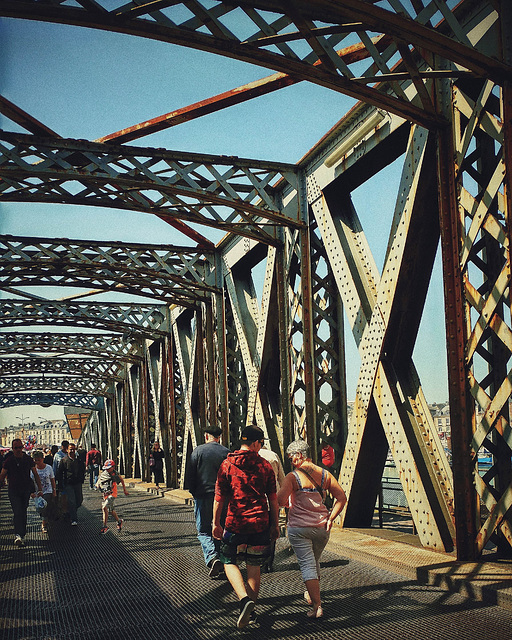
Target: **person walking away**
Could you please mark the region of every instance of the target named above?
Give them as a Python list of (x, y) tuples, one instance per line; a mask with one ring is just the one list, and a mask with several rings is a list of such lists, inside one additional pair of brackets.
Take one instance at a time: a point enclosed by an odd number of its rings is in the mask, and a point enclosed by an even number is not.
[[(259, 450), (259, 455), (268, 461), (271, 465), (276, 478), (276, 491), (278, 492), (283, 481), (284, 481), (285, 475), (281, 461), (278, 455), (273, 451), (264, 446)], [(271, 554), (266, 563), (262, 567), (262, 571), (267, 572), (272, 572), (277, 540), (273, 540), (271, 546)], [(285, 527), (286, 519), (283, 515), (283, 522)]]
[(8, 494), (13, 514), (15, 539), (14, 544), (19, 547), (26, 545), (25, 539), (27, 528), (27, 510), (33, 485), (30, 473), (33, 470), (33, 476), (37, 486), (37, 496), (43, 495), (41, 482), (33, 459), (23, 451), (23, 445), (22, 440), (17, 438), (12, 441), (12, 454), (8, 456), (4, 460), (0, 474), (0, 488), (4, 485), (6, 477), (8, 481)]
[(68, 449), (68, 453), (67, 457), (62, 458), (57, 471), (56, 477), (61, 493), (66, 496), (69, 515), (72, 526), (77, 526), (77, 512), (83, 501), (83, 492), (82, 487), (85, 477), (85, 464), (76, 457), (76, 444), (70, 443)]
[[(294, 470), (286, 476), (278, 495), (279, 504), (283, 506), (290, 505), (288, 524), (288, 538), (295, 552), (306, 588), (304, 597), (312, 609), (307, 613), (308, 617), (316, 619), (323, 617), (323, 611), (320, 593), (320, 557), (329, 539), (333, 522), (347, 503), (345, 493), (331, 473), (314, 464), (309, 456), (309, 446), (304, 440), (296, 440), (288, 446), (287, 453)], [(325, 491), (330, 491), (335, 501), (330, 513), (324, 503)]]
[[(51, 511), (53, 502), (56, 498), (56, 484), (52, 466), (44, 462), (43, 452), (37, 450), (32, 453), (32, 457), (35, 462), (35, 467), (41, 482), (42, 492), (42, 496), (48, 505), (40, 513), (42, 521), (42, 532), (47, 534), (48, 530), (47, 528), (48, 522), (46, 514)], [(33, 492), (30, 497), (37, 498), (37, 492)], [(35, 484), (35, 478), (32, 470), (31, 476)]]
[(53, 462), (55, 454), (58, 450), (58, 446), (56, 445), (52, 445), (52, 446), (47, 452), (44, 458), (44, 463), (49, 465), (53, 467)]
[(103, 513), (103, 526), (100, 533), (104, 534), (108, 532), (108, 518), (110, 510), (115, 520), (118, 531), (122, 529), (123, 520), (118, 515), (115, 509), (115, 498), (117, 497), (118, 489), (117, 485), (121, 482), (125, 496), (129, 495), (126, 489), (124, 478), (118, 474), (115, 469), (115, 461), (108, 458), (103, 465), (103, 469), (98, 478), (96, 485), (99, 488), (103, 495), (102, 509)]
[(96, 444), (92, 443), (91, 448), (87, 453), (85, 463), (87, 469), (89, 473), (89, 479), (90, 489), (93, 490), (97, 482), (102, 462), (102, 457), (101, 452), (97, 448)]
[[(279, 538), (278, 510), (275, 475), (270, 464), (258, 454), (264, 443), (264, 431), (255, 425), (242, 429), (240, 449), (228, 455), (221, 465), (217, 477), (213, 515), (213, 537), (221, 541), (220, 556), (227, 577), (239, 600), (240, 612), (236, 623), (237, 628), (243, 628), (254, 621), (254, 611), (259, 592), (261, 580), (261, 566), (271, 554), (271, 541)], [(245, 560), (247, 571), (246, 583), (237, 564), (237, 560)], [(226, 502), (227, 510), (224, 529), (221, 525), (221, 516)]]
[(57, 476), (57, 471), (61, 461), (64, 458), (68, 456), (69, 441), (63, 440), (61, 443), (61, 448), (57, 450), (54, 456), (53, 465), (53, 469), (55, 477)]
[(155, 441), (149, 456), (149, 463), (153, 478), (157, 488), (159, 488), (160, 484), (164, 482), (163, 471), (164, 452), (160, 449), (160, 445), (158, 441)]
[(212, 425), (206, 429), (204, 434), (205, 442), (194, 449), (187, 466), (185, 485), (194, 498), (194, 510), (197, 533), (197, 537), (201, 546), (206, 566), (210, 577), (215, 578), (224, 571), (224, 567), (219, 558), (220, 541), (213, 539), (212, 532), (213, 508), (217, 475), (220, 466), (229, 453), (228, 449), (220, 444), (221, 429)]
[(76, 455), (77, 459), (84, 463), (85, 466), (87, 453), (81, 444), (77, 448)]

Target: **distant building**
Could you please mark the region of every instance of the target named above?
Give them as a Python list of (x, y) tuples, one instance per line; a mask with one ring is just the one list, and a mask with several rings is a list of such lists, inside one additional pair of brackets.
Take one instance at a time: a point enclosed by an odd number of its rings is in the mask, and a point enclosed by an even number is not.
[(34, 423), (27, 423), (24, 425), (12, 425), (1, 430), (0, 435), (1, 445), (5, 447), (10, 447), (13, 439), (19, 438), (25, 443), (31, 436), (35, 436), (35, 447), (40, 448), (43, 446), (59, 445), (65, 439), (70, 440), (70, 431), (66, 421), (60, 419), (55, 420), (50, 420), (38, 425)]

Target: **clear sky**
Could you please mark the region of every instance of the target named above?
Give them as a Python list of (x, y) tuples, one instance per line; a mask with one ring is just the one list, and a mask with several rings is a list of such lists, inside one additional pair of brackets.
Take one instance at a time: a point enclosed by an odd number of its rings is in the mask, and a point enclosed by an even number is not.
[[(0, 65), (0, 93), (62, 136), (92, 140), (271, 74), (269, 70), (202, 52), (125, 35), (61, 25), (3, 18), (0, 22), (2, 53)], [(317, 86), (302, 82), (274, 93), (141, 139), (131, 144), (207, 153), (239, 156), (296, 163), (355, 103), (352, 99)], [(0, 232), (6, 234), (176, 244), (190, 244), (189, 240), (159, 219), (147, 214), (86, 207), (59, 205), (0, 203)], [(446, 364), (442, 290), (439, 258), (414, 356), (428, 402), (447, 400)], [(381, 269), (402, 166), (398, 164), (383, 171), (352, 195), (377, 263)], [(38, 423), (39, 418), (61, 418), (62, 408), (25, 407), (0, 410), (0, 426), (19, 422), (19, 416)], [(359, 357), (349, 334), (347, 343), (348, 396), (353, 400), (359, 365)], [(1, 127), (6, 130), (24, 131), (6, 118), (0, 115)], [(202, 228), (200, 232), (215, 242), (221, 237), (214, 229)]]

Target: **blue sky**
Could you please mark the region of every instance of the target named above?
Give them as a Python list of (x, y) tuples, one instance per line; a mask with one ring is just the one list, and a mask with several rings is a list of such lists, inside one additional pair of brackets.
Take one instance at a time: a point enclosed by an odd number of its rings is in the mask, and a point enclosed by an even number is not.
[[(271, 74), (267, 69), (193, 50), (125, 35), (61, 25), (3, 18), (0, 22), (2, 57), (0, 69), (0, 90), (3, 95), (62, 136), (91, 140)], [(317, 86), (302, 82), (274, 93), (144, 138), (131, 144), (296, 163), (354, 104), (354, 100)], [(181, 244), (191, 243), (167, 224), (148, 214), (61, 205), (7, 203), (0, 205), (0, 232), (6, 234)], [(442, 290), (438, 258), (434, 284), (431, 288), (414, 358), (429, 402), (447, 400), (446, 366)], [(387, 169), (352, 195), (379, 268), (382, 264), (401, 168), (399, 164)], [(32, 419), (62, 417), (60, 408), (25, 407), (0, 410), (0, 427), (22, 416)], [(349, 399), (353, 399), (360, 359), (349, 335), (347, 345)], [(0, 116), (1, 128), (8, 130), (22, 130), (4, 117)], [(215, 241), (221, 237), (213, 229), (201, 228), (201, 233)]]

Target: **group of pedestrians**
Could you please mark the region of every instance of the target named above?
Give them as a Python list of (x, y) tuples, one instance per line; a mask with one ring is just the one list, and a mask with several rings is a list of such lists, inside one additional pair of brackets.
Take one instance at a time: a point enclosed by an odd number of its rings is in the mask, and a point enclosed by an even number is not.
[[(255, 608), (260, 589), (262, 568), (272, 562), (275, 543), (280, 536), (279, 507), (288, 508), (288, 538), (296, 554), (305, 586), (304, 596), (310, 607), (307, 616), (318, 620), (323, 614), (320, 592), (320, 557), (328, 541), (333, 522), (346, 504), (345, 493), (331, 473), (311, 461), (307, 443), (302, 440), (294, 441), (286, 451), (294, 470), (285, 476), (278, 456), (264, 447), (265, 437), (263, 430), (255, 424), (242, 429), (239, 449), (232, 453), (220, 443), (221, 430), (213, 427), (206, 430), (205, 442), (193, 450), (187, 469), (186, 485), (194, 497), (194, 508), (198, 537), (210, 577), (226, 576), (239, 600), (239, 613), (236, 624), (239, 629), (256, 622)], [(334, 502), (331, 510), (326, 507), (325, 499), (328, 490)], [(244, 560), (246, 565), (246, 580), (242, 575), (239, 565)]]
[[(232, 452), (220, 443), (222, 432), (217, 426), (205, 429), (205, 442), (194, 449), (187, 466), (186, 485), (194, 497), (194, 509), (197, 534), (210, 578), (226, 577), (239, 600), (239, 613), (236, 626), (241, 629), (256, 621), (255, 608), (260, 588), (262, 567), (272, 565), (276, 541), (280, 537), (279, 515), (280, 506), (288, 510), (288, 539), (296, 554), (305, 587), (304, 597), (310, 607), (307, 615), (315, 620), (323, 616), (320, 588), (320, 557), (328, 541), (333, 522), (338, 517), (346, 502), (345, 493), (328, 469), (332, 462), (318, 466), (312, 462), (306, 441), (297, 440), (289, 445), (286, 452), (294, 471), (285, 476), (279, 456), (265, 447), (265, 433), (259, 426), (253, 424), (242, 429), (239, 449)], [(76, 444), (63, 441), (59, 450), (55, 452), (51, 465), (47, 463), (41, 451), (35, 451), (31, 457), (25, 453), (20, 438), (12, 442), (12, 454), (4, 460), (0, 474), (0, 488), (8, 479), (8, 493), (14, 517), (15, 546), (24, 546), (27, 526), (27, 510), (30, 497), (46, 506), (56, 504), (59, 499), (73, 526), (78, 524), (77, 512), (83, 500), (83, 483), (88, 468), (90, 488), (100, 490), (102, 494), (102, 535), (108, 531), (108, 519), (111, 512), (119, 531), (124, 523), (115, 510), (118, 483), (122, 485), (124, 493), (128, 495), (124, 480), (116, 471), (114, 460), (107, 460), (101, 466), (101, 454), (94, 444), (83, 459), (77, 455)], [(157, 441), (151, 450), (152, 470), (157, 484), (162, 481), (163, 455)], [(48, 531), (48, 511), (40, 507), (43, 533)], [(246, 579), (242, 575), (239, 565), (244, 560), (246, 565)], [(331, 498), (332, 509), (326, 506), (327, 491)]]
[(122, 521), (114, 509), (118, 483), (122, 483), (124, 492), (128, 495), (124, 481), (115, 471), (115, 462), (107, 459), (100, 474), (102, 455), (93, 443), (87, 454), (79, 455), (75, 444), (66, 440), (62, 441), (60, 449), (55, 445), (46, 456), (41, 450), (34, 450), (30, 456), (25, 451), (21, 439), (13, 439), (12, 449), (3, 460), (0, 476), (0, 488), (4, 486), (6, 478), (8, 483), (8, 494), (14, 518), (15, 545), (21, 547), (26, 545), (27, 514), (30, 498), (34, 499), (35, 507), (41, 518), (41, 528), (43, 533), (48, 533), (49, 520), (58, 519), (61, 515), (69, 520), (72, 527), (78, 526), (78, 510), (83, 501), (83, 486), (87, 469), (89, 473), (90, 488), (100, 490), (103, 497), (102, 501), (103, 525), (101, 532), (106, 534), (109, 512), (116, 521), (117, 529), (121, 531)]

